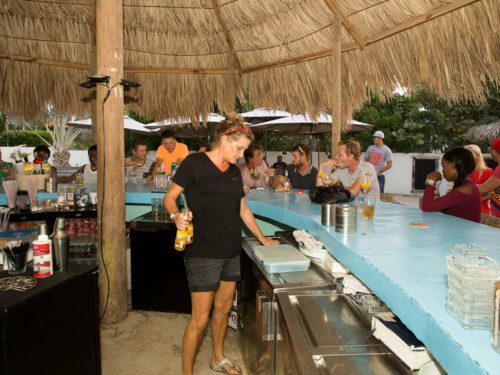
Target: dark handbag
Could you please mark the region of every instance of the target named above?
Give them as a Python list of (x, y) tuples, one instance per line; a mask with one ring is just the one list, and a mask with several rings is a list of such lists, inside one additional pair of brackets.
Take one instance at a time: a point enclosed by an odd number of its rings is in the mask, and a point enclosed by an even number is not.
[(348, 202), (352, 200), (351, 193), (347, 190), (341, 185), (326, 186), (317, 187), (309, 191), (309, 196), (312, 202), (319, 203), (341, 203)]

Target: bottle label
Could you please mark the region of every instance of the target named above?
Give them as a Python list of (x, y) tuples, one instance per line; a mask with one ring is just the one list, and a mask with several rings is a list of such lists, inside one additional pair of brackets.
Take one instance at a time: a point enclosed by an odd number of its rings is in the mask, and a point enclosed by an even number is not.
[(53, 274), (52, 267), (52, 256), (50, 246), (50, 242), (38, 243), (33, 242), (33, 258), (34, 278), (42, 278), (47, 277)]

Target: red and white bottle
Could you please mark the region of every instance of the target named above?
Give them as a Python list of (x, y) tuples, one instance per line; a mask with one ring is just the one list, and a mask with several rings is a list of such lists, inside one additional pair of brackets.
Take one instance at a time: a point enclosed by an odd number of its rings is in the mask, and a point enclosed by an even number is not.
[(34, 272), (33, 276), (36, 278), (45, 278), (51, 276), (53, 273), (52, 243), (48, 236), (47, 224), (40, 224), (38, 230), (39, 234), (37, 240), (33, 241), (32, 245), (33, 249), (33, 264)]

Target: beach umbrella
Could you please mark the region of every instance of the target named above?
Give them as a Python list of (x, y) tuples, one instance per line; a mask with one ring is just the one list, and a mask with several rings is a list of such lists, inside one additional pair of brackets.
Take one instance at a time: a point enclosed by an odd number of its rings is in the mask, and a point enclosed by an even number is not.
[(241, 113), (241, 116), (247, 121), (253, 124), (256, 124), (278, 118), (287, 117), (291, 115), (289, 112), (280, 110), (262, 108), (258, 108), (251, 111)]
[(465, 134), (464, 137), (472, 142), (482, 143), (486, 142), (490, 142), (494, 139), (500, 136), (500, 121), (498, 121), (493, 123), (471, 127)]
[[(291, 134), (308, 134), (329, 133), (332, 129), (332, 115), (322, 114), (316, 118), (312, 118), (307, 114), (296, 114), (261, 123), (259, 124), (249, 125), (253, 132), (266, 131), (276, 131)], [(373, 129), (373, 125), (354, 120), (352, 120), (351, 126), (348, 131), (353, 132)]]
[(156, 131), (171, 130), (179, 137), (191, 138), (196, 137), (205, 137), (210, 138), (215, 131), (214, 127), (225, 119), (225, 117), (215, 113), (209, 113), (206, 117), (205, 121), (206, 125), (203, 125), (203, 116), (199, 115), (199, 124), (194, 125), (189, 117), (171, 118), (151, 123), (145, 125), (146, 128), (156, 128)]
[[(125, 115), (124, 120), (124, 129), (127, 130), (138, 133), (153, 133), (159, 129), (155, 128), (147, 128), (141, 123)], [(86, 119), (74, 120), (67, 123), (67, 125), (72, 127), (84, 129), (92, 129), (92, 118), (84, 118)]]

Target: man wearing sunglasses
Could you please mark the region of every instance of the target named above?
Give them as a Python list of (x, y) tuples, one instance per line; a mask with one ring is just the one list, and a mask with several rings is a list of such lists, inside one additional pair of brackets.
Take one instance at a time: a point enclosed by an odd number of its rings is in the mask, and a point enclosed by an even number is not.
[[(315, 188), (318, 170), (312, 166), (309, 159), (310, 151), (309, 146), (302, 144), (298, 144), (292, 148), (291, 153), (292, 159), (292, 163), (286, 167), (286, 172), (293, 189), (305, 189), (309, 190)], [(284, 191), (284, 183), (287, 177), (279, 175), (270, 180), (270, 185), (277, 191)]]

